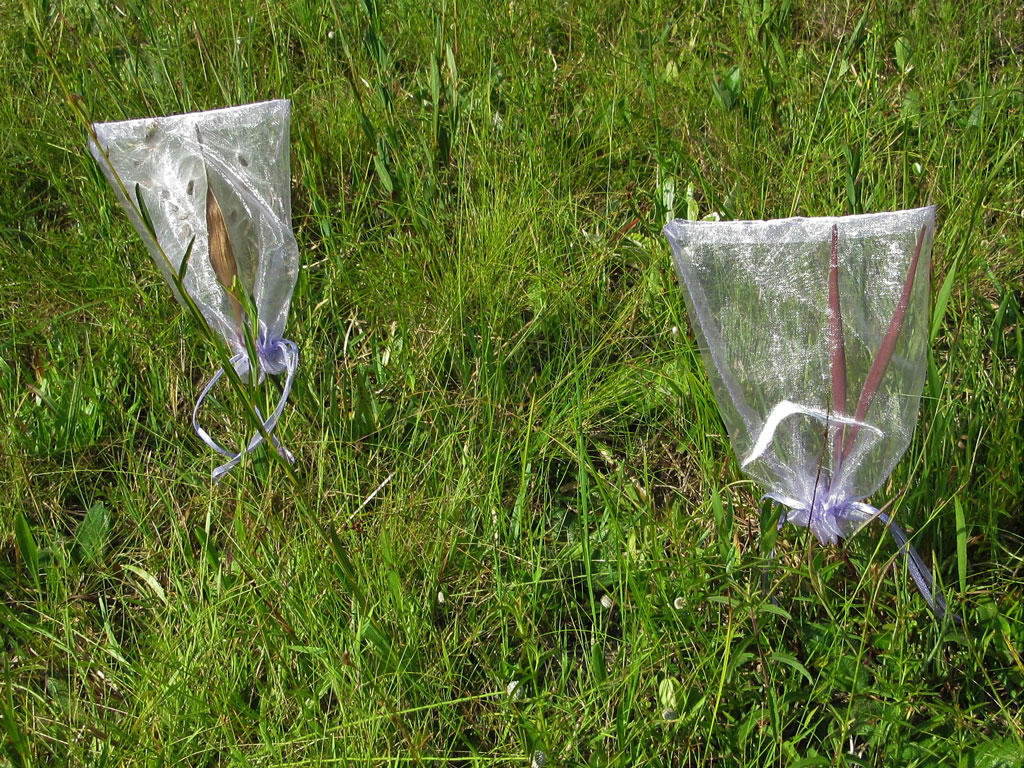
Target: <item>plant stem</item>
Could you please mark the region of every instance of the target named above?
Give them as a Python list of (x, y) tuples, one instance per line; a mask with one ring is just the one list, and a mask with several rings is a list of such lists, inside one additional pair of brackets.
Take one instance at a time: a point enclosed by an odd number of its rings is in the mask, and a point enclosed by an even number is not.
[[(871, 366), (854, 415), (854, 420), (858, 422), (864, 420), (892, 357), (908, 305), (926, 232), (926, 226), (921, 227), (914, 254), (904, 284), (902, 293), (886, 333)], [(841, 458), (845, 458), (850, 453), (859, 428), (854, 425), (849, 428)]]

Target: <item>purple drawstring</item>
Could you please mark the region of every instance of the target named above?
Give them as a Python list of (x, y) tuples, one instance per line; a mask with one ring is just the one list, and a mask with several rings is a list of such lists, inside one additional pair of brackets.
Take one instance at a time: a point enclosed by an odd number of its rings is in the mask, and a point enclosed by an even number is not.
[[(935, 589), (934, 581), (930, 571), (904, 531), (886, 514), (874, 506), (858, 501), (845, 500), (836, 502), (827, 499), (824, 503), (814, 503), (814, 508), (793, 498), (769, 492), (762, 499), (768, 498), (789, 508), (779, 519), (779, 529), (787, 522), (809, 528), (821, 544), (835, 544), (839, 538), (848, 537), (876, 518), (885, 524), (899, 548), (906, 555), (910, 573), (919, 591), (938, 618), (942, 620), (947, 610), (947, 604), (941, 591)], [(953, 614), (954, 623), (960, 624), (960, 617)]]
[[(262, 338), (257, 340), (256, 349), (259, 374), (261, 378), (267, 373), (275, 375), (285, 372), (286, 376), (281, 395), (274, 410), (262, 424), (263, 429), (255, 433), (241, 453), (233, 453), (219, 445), (198, 422), (198, 412), (206, 397), (225, 372), (224, 367), (217, 371), (203, 389), (194, 407), (192, 419), (193, 426), (200, 439), (212, 449), (230, 460), (213, 470), (212, 477), (217, 482), (241, 461), (242, 456), (253, 451), (264, 442), (264, 433), (270, 436), (279, 452), (290, 462), (294, 462), (294, 456), (280, 444), (273, 432), (280, 417), (290, 392), (298, 364), (299, 356), (297, 345), (292, 341), (280, 338), (266, 343)], [(251, 368), (246, 353), (239, 353), (230, 358), (229, 363), (235, 367), (240, 376), (246, 375)], [(253, 407), (257, 415), (262, 421), (263, 417), (258, 407)]]

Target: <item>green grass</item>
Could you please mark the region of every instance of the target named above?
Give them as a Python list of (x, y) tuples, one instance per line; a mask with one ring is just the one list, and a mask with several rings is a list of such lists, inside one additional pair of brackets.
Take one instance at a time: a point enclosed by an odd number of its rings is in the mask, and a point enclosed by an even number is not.
[[(765, 2), (683, 7), (661, 2), (378, 4), (96, 2), (0, 5), (0, 476), (0, 765), (528, 764), (542, 750), (549, 765), (1024, 765), (1023, 473), (1024, 16), (1014, 4)], [(758, 490), (738, 472), (692, 338), (660, 227), (673, 214), (754, 218), (883, 210), (936, 203), (934, 356), (914, 441), (876, 505), (909, 488), (894, 509), (966, 622), (963, 631), (934, 621), (884, 530), (870, 529), (837, 551), (810, 545), (806, 530), (783, 529), (774, 565), (759, 532)], [(217, 459), (191, 433), (190, 406), (219, 358), (172, 297), (89, 155), (65, 87), (100, 121), (178, 112), (277, 97), (291, 97), (294, 225), (304, 260), (288, 327), (304, 358), (280, 436), (296, 455), (297, 484), (263, 451), (215, 487), (208, 480)], [(207, 418), (240, 432), (241, 407), (225, 395)], [(778, 608), (760, 587), (767, 571)]]

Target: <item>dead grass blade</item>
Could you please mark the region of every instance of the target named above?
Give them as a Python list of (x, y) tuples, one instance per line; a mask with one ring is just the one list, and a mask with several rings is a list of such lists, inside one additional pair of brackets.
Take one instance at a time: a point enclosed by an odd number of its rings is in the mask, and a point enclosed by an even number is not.
[(227, 293), (236, 322), (236, 330), (241, 336), (242, 326), (242, 307), (236, 295), (238, 280), (237, 264), (233, 251), (221, 207), (210, 183), (210, 173), (207, 167), (206, 221), (207, 221), (210, 263), (219, 281)]

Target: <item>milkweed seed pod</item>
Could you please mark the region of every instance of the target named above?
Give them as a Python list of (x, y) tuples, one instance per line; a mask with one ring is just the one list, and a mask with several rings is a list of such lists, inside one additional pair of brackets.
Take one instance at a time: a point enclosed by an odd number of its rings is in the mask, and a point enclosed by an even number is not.
[(910, 570), (917, 586), (938, 615), (946, 610), (942, 594), (934, 594), (931, 574), (899, 528), (885, 514), (862, 501), (881, 488), (908, 447), (914, 431), (927, 365), (930, 254), (934, 232), (934, 208), (835, 218), (796, 218), (768, 221), (701, 222), (676, 220), (665, 226), (690, 318), (740, 468), (765, 488), (766, 496), (787, 507), (781, 520), (809, 528), (823, 545), (850, 535), (877, 516), (884, 522), (910, 559)]
[[(263, 421), (263, 431), (271, 435), (287, 399), (298, 362), (297, 345), (283, 337), (299, 267), (299, 253), (291, 225), (289, 124), (291, 103), (283, 99), (242, 106), (173, 116), (94, 124), (90, 148), (154, 261), (181, 302), (180, 284), (210, 326), (222, 337), (230, 349), (232, 365), (241, 377), (285, 374), (283, 393), (273, 413)], [(217, 479), (264, 440), (258, 431), (239, 454), (220, 447), (198, 423), (199, 405), (225, 371), (221, 370), (212, 378), (199, 397), (192, 417), (195, 429), (204, 442), (230, 460), (213, 472)], [(247, 332), (255, 343), (255, 360), (250, 360), (245, 341)]]

